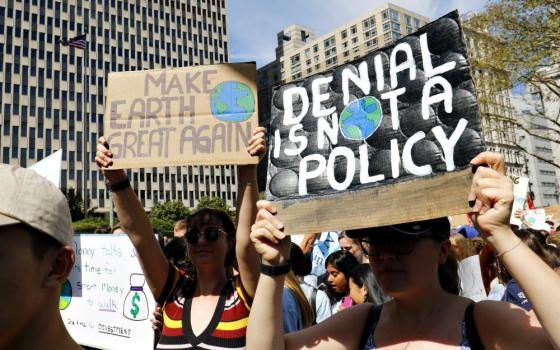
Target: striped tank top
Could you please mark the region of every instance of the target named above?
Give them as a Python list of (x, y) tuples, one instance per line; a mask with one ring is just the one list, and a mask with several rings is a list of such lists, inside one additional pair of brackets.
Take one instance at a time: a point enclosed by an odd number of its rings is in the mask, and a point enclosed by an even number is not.
[(222, 290), (212, 318), (206, 329), (197, 337), (192, 330), (190, 320), (192, 300), (196, 286), (196, 280), (185, 276), (174, 268), (170, 268), (166, 285), (158, 302), (162, 306), (163, 320), (162, 334), (156, 349), (187, 349), (192, 350), (245, 349), (245, 338), (250, 306), (252, 301), (245, 291), (239, 278), (228, 281)]

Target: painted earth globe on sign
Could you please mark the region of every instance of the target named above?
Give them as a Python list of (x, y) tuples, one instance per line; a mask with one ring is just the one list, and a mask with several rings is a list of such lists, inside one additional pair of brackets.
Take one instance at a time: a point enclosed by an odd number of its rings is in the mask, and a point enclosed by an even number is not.
[(341, 132), (344, 137), (349, 140), (365, 140), (374, 133), (379, 126), (383, 117), (381, 104), (375, 97), (367, 96), (351, 102), (344, 109), (341, 114), (339, 123)]
[(210, 98), (211, 111), (214, 117), (224, 122), (241, 122), (245, 121), (251, 117), (255, 111), (255, 99), (252, 91), (246, 84), (236, 81), (227, 81), (219, 84), (213, 89)]
[(63, 310), (67, 308), (70, 305), (72, 297), (72, 289), (71, 284), (69, 280), (67, 280), (62, 284), (61, 289), (61, 293), (59, 303), (59, 310)]

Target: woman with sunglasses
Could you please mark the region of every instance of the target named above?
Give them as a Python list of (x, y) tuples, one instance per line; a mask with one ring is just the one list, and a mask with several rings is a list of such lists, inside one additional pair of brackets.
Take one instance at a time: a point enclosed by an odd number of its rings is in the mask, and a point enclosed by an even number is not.
[[(477, 167), (468, 200), (472, 204), (473, 218), (479, 230), (494, 248), (502, 262), (515, 277), (532, 303), (538, 320), (524, 310), (504, 302), (486, 301), (475, 304), (470, 300), (445, 291), (440, 281), (438, 266), (444, 263), (450, 251), (449, 234), (449, 222), (444, 218), (384, 227), (350, 231), (352, 237), (361, 236), (362, 244), (369, 256), (373, 272), (385, 295), (393, 298), (378, 308), (365, 303), (343, 311), (316, 326), (288, 335), (283, 334), (280, 312), (283, 276), (281, 267), (289, 258), (289, 239), (285, 239), (282, 223), (274, 216), (275, 208), (272, 203), (263, 201), (256, 204), (259, 209), (256, 222), (252, 229), (251, 238), (268, 272), (261, 274), (250, 317), (247, 335), (247, 346), (252, 349), (410, 349), (548, 349), (560, 347), (560, 305), (556, 299), (560, 292), (560, 278), (513, 234), (509, 225), (513, 197), (511, 181), (506, 177), (503, 156), (490, 153), (483, 153), (471, 161)], [(483, 163), (491, 167), (479, 167)]]
[[(256, 165), (238, 166), (237, 230), (227, 213), (212, 209), (202, 209), (187, 218), (187, 254), (196, 272), (192, 276), (181, 274), (174, 265), (169, 264), (153, 235), (152, 227), (147, 215), (131, 187), (124, 170), (110, 170), (112, 154), (105, 139), (100, 137), (97, 147), (96, 163), (103, 171), (109, 188), (112, 189), (116, 210), (122, 226), (134, 245), (147, 282), (153, 295), (161, 306), (163, 317), (163, 331), (156, 349), (239, 349), (245, 347), (245, 335), (251, 300), (254, 295), (259, 275), (259, 258), (249, 239), (250, 228), (254, 221), (258, 196), (256, 173)], [(266, 153), (265, 130), (260, 127), (254, 130), (247, 149), (250, 154), (261, 158)], [(239, 276), (232, 280), (228, 278), (227, 271), (232, 265), (236, 257)]]

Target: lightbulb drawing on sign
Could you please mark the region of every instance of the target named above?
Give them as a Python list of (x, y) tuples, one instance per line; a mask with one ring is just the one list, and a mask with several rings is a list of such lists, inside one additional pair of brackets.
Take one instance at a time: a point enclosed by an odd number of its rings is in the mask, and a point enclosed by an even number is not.
[(124, 301), (123, 310), (123, 315), (128, 319), (134, 321), (139, 321), (146, 320), (149, 314), (147, 298), (143, 290), (143, 287), (145, 283), (145, 279), (143, 274), (130, 274), (130, 290), (127, 295)]

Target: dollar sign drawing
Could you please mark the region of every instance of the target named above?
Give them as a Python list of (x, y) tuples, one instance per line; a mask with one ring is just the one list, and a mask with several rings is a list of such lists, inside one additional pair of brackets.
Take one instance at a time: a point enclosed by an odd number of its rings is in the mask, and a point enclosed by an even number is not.
[(134, 318), (136, 318), (139, 312), (139, 307), (137, 303), (140, 302), (140, 298), (137, 291), (135, 293), (132, 299), (132, 307), (130, 311)]

